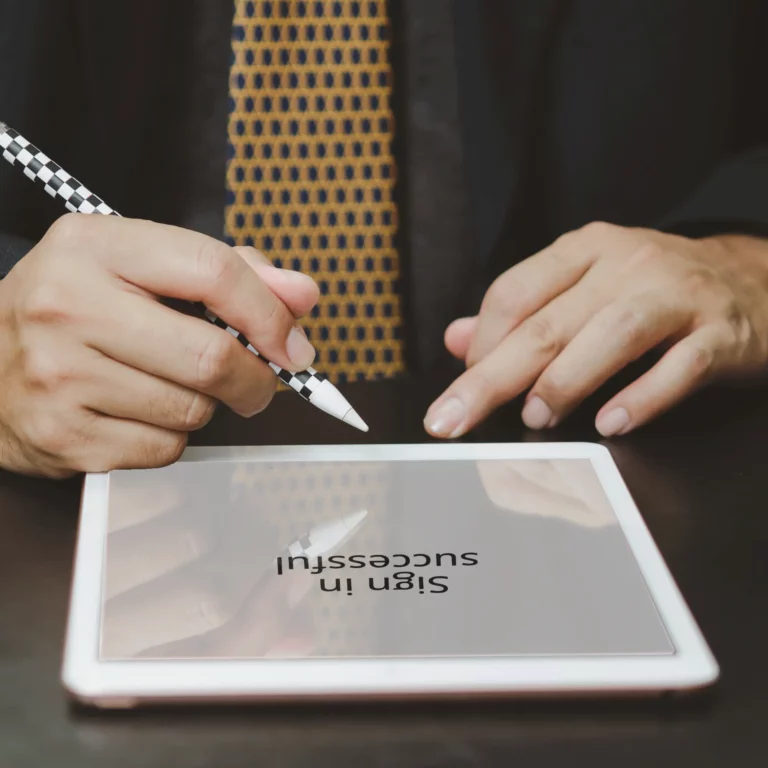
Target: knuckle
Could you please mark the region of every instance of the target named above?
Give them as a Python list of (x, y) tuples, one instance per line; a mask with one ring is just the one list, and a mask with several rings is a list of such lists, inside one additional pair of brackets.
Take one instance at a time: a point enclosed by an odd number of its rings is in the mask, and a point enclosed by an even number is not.
[(217, 388), (226, 378), (231, 371), (238, 344), (230, 334), (224, 332), (211, 335), (209, 341), (197, 354), (195, 380), (195, 386), (205, 391)]
[(747, 316), (740, 302), (732, 292), (728, 291), (720, 291), (717, 296), (717, 313), (720, 318), (733, 327), (741, 330), (747, 322)]
[(749, 323), (744, 321), (743, 316), (735, 315), (724, 318), (726, 321), (718, 323), (718, 336), (723, 346), (727, 349), (735, 350), (738, 353), (743, 352), (749, 342), (750, 328)]
[(64, 322), (72, 318), (74, 307), (67, 290), (60, 282), (49, 280), (37, 284), (29, 290), (19, 304), (19, 314), (21, 319), (27, 322), (52, 324)]
[(634, 302), (623, 306), (612, 317), (608, 319), (606, 331), (618, 339), (622, 346), (631, 346), (641, 338), (648, 321), (648, 312), (641, 303)]
[(81, 244), (91, 222), (88, 216), (76, 213), (66, 213), (57, 219), (48, 230), (47, 237), (59, 247), (64, 248), (74, 247)]
[(75, 468), (81, 472), (103, 472), (121, 468), (135, 469), (144, 468), (158, 468), (175, 463), (181, 456), (187, 444), (187, 437), (185, 433), (166, 432), (125, 442), (121, 445), (108, 446), (109, 450), (89, 450), (81, 455), (75, 463)]
[(536, 393), (552, 408), (557, 411), (562, 409), (576, 397), (573, 376), (561, 370), (559, 366), (553, 365), (542, 373), (535, 387)]
[(214, 414), (216, 406), (213, 399), (200, 393), (194, 393), (191, 397), (187, 397), (187, 402), (184, 407), (182, 413), (182, 428), (186, 431), (191, 431), (199, 429), (206, 425), (210, 421)]
[(463, 378), (467, 389), (471, 392), (471, 396), (470, 400), (483, 404), (487, 407), (495, 407), (500, 398), (498, 390), (498, 386), (483, 369), (482, 366), (474, 366), (465, 373)]
[(594, 220), (584, 225), (578, 230), (579, 234), (590, 239), (601, 239), (613, 236), (619, 228), (615, 225), (599, 220)]
[(577, 249), (566, 247), (554, 247), (547, 249), (546, 260), (543, 264), (550, 275), (559, 273), (563, 268), (567, 267), (576, 260)]
[(553, 246), (553, 250), (563, 251), (563, 247), (567, 247), (575, 237), (577, 237), (579, 230), (569, 230), (558, 235), (554, 240), (552, 244)]
[(507, 317), (512, 317), (519, 311), (521, 307), (526, 305), (527, 295), (531, 292), (517, 278), (510, 274), (499, 277), (489, 286), (483, 303), (487, 309), (491, 309), (494, 313)]
[(698, 379), (706, 377), (712, 369), (715, 361), (715, 353), (713, 348), (709, 346), (701, 344), (690, 345), (687, 354), (687, 367), (690, 373), (694, 378)]
[(643, 244), (635, 250), (630, 257), (630, 266), (637, 268), (645, 268), (649, 266), (655, 266), (665, 259), (665, 251), (656, 243), (648, 242)]
[(41, 390), (47, 392), (52, 392), (57, 390), (72, 379), (71, 368), (63, 364), (61, 359), (45, 352), (34, 350), (25, 352), (23, 359), (23, 373), (25, 382), (30, 389)]
[(233, 251), (225, 244), (212, 239), (206, 239), (198, 249), (196, 266), (198, 274), (206, 285), (215, 287), (222, 285), (228, 285), (233, 281), (237, 267), (237, 261), (234, 257)]
[(148, 408), (149, 422), (154, 424), (187, 431), (196, 430), (206, 425), (213, 415), (215, 409), (214, 400), (198, 392), (178, 391), (164, 387), (155, 392), (149, 399)]
[(294, 322), (294, 318), (290, 317), (287, 310), (281, 311), (283, 305), (275, 298), (270, 304), (267, 312), (260, 323), (263, 332), (270, 336), (277, 335), (284, 337), (288, 327)]
[(745, 319), (745, 313), (742, 303), (729, 285), (724, 285), (712, 271), (705, 269), (693, 271), (687, 276), (684, 291), (696, 313), (713, 320), (721, 320), (740, 329)]
[(553, 355), (558, 353), (561, 349), (562, 345), (557, 331), (548, 317), (541, 312), (529, 318), (525, 323), (525, 329), (526, 333), (531, 340), (538, 351), (546, 355)]
[(25, 442), (33, 448), (46, 454), (58, 456), (64, 454), (76, 438), (71, 429), (61, 416), (42, 409), (33, 414), (23, 425), (22, 430)]
[(711, 288), (714, 282), (713, 277), (710, 273), (704, 270), (699, 269), (692, 270), (685, 276), (685, 284), (686, 290), (689, 294), (697, 297)]
[(749, 318), (735, 300), (734, 302), (724, 302), (722, 313), (723, 322), (718, 323), (721, 346), (740, 357), (745, 355), (750, 356), (750, 352), (757, 352), (759, 357), (764, 358), (766, 354), (766, 343), (756, 332)]
[(151, 442), (147, 446), (147, 453), (148, 465), (158, 467), (167, 466), (176, 462), (182, 456), (187, 444), (187, 435), (184, 433), (171, 433), (169, 432), (156, 440)]

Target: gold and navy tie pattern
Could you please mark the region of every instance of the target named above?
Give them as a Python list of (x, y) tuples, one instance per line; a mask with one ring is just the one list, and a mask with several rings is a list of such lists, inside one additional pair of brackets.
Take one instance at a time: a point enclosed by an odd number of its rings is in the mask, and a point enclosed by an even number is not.
[(403, 371), (402, 318), (399, 284), (401, 269), (394, 241), (398, 223), (394, 194), (396, 171), (392, 150), (394, 125), (391, 104), (392, 82), (386, 0), (300, 1), (235, 0), (230, 77), (226, 222), (226, 238), (231, 245), (254, 245), (279, 266), (311, 274), (320, 287), (320, 300), (310, 316), (301, 321), (318, 353), (315, 366), (335, 382), (390, 377)]

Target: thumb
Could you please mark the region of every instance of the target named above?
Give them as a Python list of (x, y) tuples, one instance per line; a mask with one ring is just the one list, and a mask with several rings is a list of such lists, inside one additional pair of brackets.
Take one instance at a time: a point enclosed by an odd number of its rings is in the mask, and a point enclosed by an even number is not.
[(444, 339), (447, 350), (455, 357), (460, 360), (465, 360), (477, 326), (478, 320), (477, 316), (460, 318), (452, 322), (446, 329)]
[(297, 319), (308, 313), (317, 302), (319, 295), (319, 288), (313, 279), (307, 275), (297, 271), (276, 268), (265, 255), (251, 246), (236, 246), (235, 250), (292, 312)]

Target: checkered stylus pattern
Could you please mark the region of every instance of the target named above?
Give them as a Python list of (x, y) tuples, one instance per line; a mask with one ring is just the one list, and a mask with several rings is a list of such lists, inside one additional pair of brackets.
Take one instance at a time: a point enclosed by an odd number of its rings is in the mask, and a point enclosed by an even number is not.
[[(0, 146), (4, 159), (13, 165), (20, 164), (23, 168), (23, 173), (34, 182), (41, 183), (50, 196), (61, 198), (68, 210), (72, 212), (89, 214), (120, 215), (16, 131), (0, 121)], [(194, 303), (199, 311), (212, 323), (225, 330), (250, 351), (265, 361), (283, 382), (305, 399), (323, 410), (360, 429), (364, 423), (325, 375), (311, 368), (295, 373), (289, 372), (260, 355), (243, 334), (232, 328), (200, 303)]]
[(38, 181), (43, 184), (46, 192), (53, 197), (61, 197), (68, 211), (83, 213), (97, 213), (109, 215), (117, 215), (115, 211), (93, 194), (78, 181), (17, 132), (0, 122), (0, 147), (3, 151), (3, 157), (12, 164), (19, 163), (24, 167), (23, 173), (33, 181)]
[[(270, 366), (284, 383), (288, 385), (304, 398), (310, 400), (311, 396), (323, 381), (327, 380), (326, 376), (310, 367), (303, 371), (293, 374), (268, 361)], [(233, 335), (236, 339), (254, 354), (259, 355), (243, 334), (238, 332), (206, 308), (204, 308), (204, 314), (209, 321)]]

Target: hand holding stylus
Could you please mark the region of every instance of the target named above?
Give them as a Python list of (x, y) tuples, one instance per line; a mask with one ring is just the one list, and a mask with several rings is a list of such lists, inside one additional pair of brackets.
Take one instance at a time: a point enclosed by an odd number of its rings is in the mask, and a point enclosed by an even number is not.
[[(252, 415), (266, 406), (276, 385), (275, 374), (306, 401), (356, 429), (368, 431), (366, 423), (325, 375), (311, 367), (315, 352), (296, 320), (312, 308), (320, 292), (310, 277), (272, 268), (254, 248), (231, 248), (214, 239), (187, 230), (140, 221), (128, 221), (18, 132), (0, 121), (1, 156), (77, 216), (60, 219), (24, 261), (32, 267), (16, 266), (0, 290), (0, 383), (14, 394), (5, 398), (0, 413), (0, 468), (54, 476), (126, 468), (158, 467), (174, 462), (185, 448), (187, 433), (207, 423), (218, 399), (242, 415)], [(164, 309), (134, 301), (161, 297), (188, 301), (215, 330), (204, 334), (190, 319), (175, 319)]]
[(66, 215), (56, 222), (41, 241), (0, 284), (0, 375), (4, 389), (0, 405), (0, 467), (58, 477), (76, 472), (163, 466), (176, 460), (185, 447), (188, 434), (209, 422), (218, 400), (245, 417), (260, 411), (270, 402), (277, 380), (272, 370), (224, 329), (169, 308), (158, 301), (160, 296), (201, 302), (247, 334), (271, 360), (290, 370), (300, 370), (311, 364), (315, 352), (296, 323), (317, 301), (318, 289), (310, 277), (269, 266), (254, 249), (234, 249), (198, 233), (150, 222), (107, 216)]

